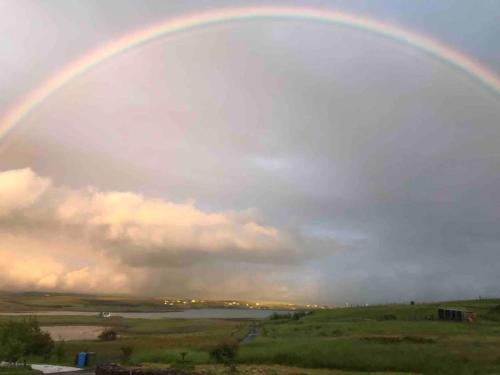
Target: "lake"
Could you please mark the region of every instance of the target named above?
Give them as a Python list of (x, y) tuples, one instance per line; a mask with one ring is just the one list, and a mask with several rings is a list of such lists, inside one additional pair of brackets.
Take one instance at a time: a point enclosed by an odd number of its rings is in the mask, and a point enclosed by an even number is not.
[[(247, 309), (233, 309), (201, 308), (199, 309), (188, 309), (179, 311), (163, 312), (112, 312), (111, 315), (126, 318), (153, 319), (266, 319), (274, 313), (286, 313), (289, 311), (269, 310)], [(7, 315), (26, 316), (37, 315), (42, 316), (46, 315), (53, 316), (97, 316), (99, 312), (65, 311), (42, 311), (30, 312), (8, 313), (0, 313), (0, 315)]]

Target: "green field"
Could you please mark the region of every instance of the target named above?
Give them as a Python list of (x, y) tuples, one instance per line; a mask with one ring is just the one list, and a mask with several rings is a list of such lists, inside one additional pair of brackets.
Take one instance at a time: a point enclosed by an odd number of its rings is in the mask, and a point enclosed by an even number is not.
[(436, 311), (439, 304), (415, 305), (391, 305), (340, 309), (325, 311), (317, 311), (313, 314), (297, 321), (281, 320), (268, 321), (263, 324), (261, 338), (243, 348), (239, 361), (247, 363), (275, 363), (314, 368), (331, 368), (362, 371), (395, 371), (424, 373), (471, 374), (500, 373), (500, 313), (499, 308), (500, 300), (482, 300), (446, 303), (446, 306), (454, 306), (468, 308), (478, 313), (478, 320), (474, 323), (464, 323), (444, 322), (436, 320)]
[[(255, 341), (240, 345), (237, 360), (241, 369), (253, 369), (248, 373), (258, 373), (259, 369), (267, 369), (263, 373), (290, 374), (295, 372), (289, 368), (326, 369), (349, 372), (409, 373), (442, 374), (500, 374), (500, 300), (478, 300), (436, 304), (392, 305), (346, 308), (316, 311), (298, 320), (288, 319), (263, 320), (259, 322), (259, 335)], [(199, 365), (215, 374), (219, 372), (211, 363), (208, 351), (219, 343), (230, 340), (237, 341), (246, 335), (251, 320), (178, 320), (168, 319), (156, 320), (70, 316), (42, 316), (38, 318), (41, 325), (99, 325), (113, 327), (121, 336), (115, 341), (72, 341), (65, 343), (67, 354), (62, 363), (71, 364), (76, 353), (83, 350), (97, 352), (97, 363), (110, 361), (119, 362), (122, 347), (133, 347), (132, 363), (154, 366), (168, 365), (179, 361), (181, 352), (187, 352), (187, 360), (194, 365)], [(461, 307), (475, 311), (478, 316), (476, 323), (455, 323), (436, 320), (437, 307), (441, 305)], [(323, 371), (301, 372), (317, 374), (340, 372)], [(0, 321), (12, 318), (3, 316)]]

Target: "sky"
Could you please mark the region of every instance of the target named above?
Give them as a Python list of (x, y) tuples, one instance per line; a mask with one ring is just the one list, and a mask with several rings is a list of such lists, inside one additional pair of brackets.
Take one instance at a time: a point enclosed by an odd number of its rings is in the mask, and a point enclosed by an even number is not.
[[(498, 296), (500, 292), (500, 150), (500, 96), (470, 75), (416, 48), (376, 34), (344, 26), (297, 19), (231, 21), (163, 37), (118, 55), (80, 75), (42, 102), (0, 141), (0, 257), (0, 290), (28, 290), (147, 294), (152, 296), (310, 302), (334, 304), (427, 301)], [(266, 5), (301, 6), (340, 11), (381, 21), (431, 38), (470, 57), (500, 76), (500, 2), (492, 1), (277, 1), (272, 3), (246, 1), (0, 0), (0, 35), (9, 36), (0, 40), (0, 119), (41, 82), (87, 52), (128, 33), (177, 16), (233, 6)]]

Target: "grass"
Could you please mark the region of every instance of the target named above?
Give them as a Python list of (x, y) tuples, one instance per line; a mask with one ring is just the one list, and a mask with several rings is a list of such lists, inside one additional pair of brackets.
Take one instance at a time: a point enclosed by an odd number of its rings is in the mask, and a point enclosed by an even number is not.
[(180, 357), (180, 352), (188, 352), (187, 359), (196, 363), (205, 363), (209, 362), (208, 351), (219, 342), (229, 339), (239, 340), (248, 332), (248, 322), (235, 320), (197, 320), (165, 319), (153, 320), (116, 318), (114, 327), (121, 337), (117, 340), (108, 342), (100, 341), (67, 341), (66, 346), (69, 358), (73, 358), (80, 350), (97, 352), (97, 362), (120, 362), (121, 347), (133, 347), (132, 363), (159, 363), (168, 364), (177, 361)]
[[(317, 374), (369, 372), (380, 373), (477, 374), (500, 373), (500, 300), (479, 300), (428, 304), (371, 306), (317, 311), (298, 320), (288, 319), (263, 320), (259, 322), (259, 337), (253, 342), (240, 346), (237, 360), (240, 373), (291, 374)], [(179, 361), (182, 352), (187, 352), (186, 360), (209, 374), (219, 374), (224, 369), (210, 362), (208, 351), (222, 341), (239, 339), (245, 335), (251, 322), (242, 320), (181, 320), (167, 319), (155, 320), (114, 318), (106, 319), (89, 316), (39, 316), (41, 325), (61, 324), (66, 325), (81, 324), (111, 326), (120, 334), (120, 339), (111, 342), (93, 341), (73, 341), (65, 343), (68, 355), (63, 364), (70, 364), (76, 353), (83, 350), (97, 352), (97, 362), (120, 362), (120, 347), (133, 347), (132, 363), (165, 366)], [(479, 319), (474, 323), (455, 323), (436, 320), (437, 307), (442, 305), (467, 308), (476, 312)]]
[(283, 365), (311, 368), (326, 368), (359, 371), (375, 371), (430, 372), (434, 373), (443, 372), (453, 363), (453, 368), (457, 368), (456, 363), (457, 357), (446, 357), (434, 358), (435, 348), (413, 343), (399, 342), (395, 344), (388, 345), (384, 342), (373, 342), (360, 339), (343, 338), (335, 340), (294, 339), (280, 340), (261, 340), (244, 348), (240, 354), (240, 361), (246, 363), (275, 363)]
[[(237, 368), (237, 374), (242, 375), (350, 375), (361, 374), (366, 375), (366, 372), (356, 372), (325, 369), (307, 369), (295, 367), (276, 365), (239, 365)], [(227, 375), (228, 373), (227, 369), (220, 365), (201, 365), (196, 367), (197, 372), (209, 375)], [(371, 373), (371, 375), (395, 375), (403, 373), (384, 372), (382, 373)]]
[(154, 350), (143, 350), (133, 355), (132, 362), (134, 363), (165, 364), (171, 364), (180, 361), (181, 357), (181, 353), (187, 353), (185, 360), (192, 364), (205, 364), (210, 362), (209, 354), (205, 351), (197, 350), (181, 349), (171, 350), (158, 349)]
[[(270, 363), (310, 368), (327, 368), (357, 371), (390, 371), (451, 374), (471, 374), (500, 373), (500, 327), (496, 315), (496, 306), (500, 305), (500, 300), (450, 302), (445, 305), (467, 308), (478, 312), (478, 321), (474, 324), (445, 322), (434, 320), (437, 307), (442, 304), (408, 305), (392, 305), (339, 309), (324, 311), (318, 311), (297, 321), (267, 321), (262, 326), (262, 337), (251, 343), (242, 347), (239, 356), (239, 361), (245, 363)], [(389, 320), (384, 319), (388, 315), (394, 316)]]
[(42, 372), (35, 370), (34, 370), (29, 367), (0, 367), (0, 375), (40, 375), (43, 373)]

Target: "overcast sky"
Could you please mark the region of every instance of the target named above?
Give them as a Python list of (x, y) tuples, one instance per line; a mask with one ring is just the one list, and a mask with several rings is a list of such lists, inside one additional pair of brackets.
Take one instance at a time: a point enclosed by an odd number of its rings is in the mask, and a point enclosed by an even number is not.
[[(500, 295), (500, 97), (463, 72), (416, 49), (364, 31), (304, 20), (257, 20), (221, 24), (160, 39), (112, 58), (77, 78), (42, 103), (0, 142), (0, 257), (0, 289), (138, 293), (164, 296), (359, 303), (470, 298)], [(40, 82), (77, 57), (119, 36), (174, 16), (232, 5), (264, 4), (246, 1), (140, 1), (0, 0), (0, 117)], [(500, 3), (496, 1), (404, 1), (286, 1), (272, 4), (315, 6), (369, 17), (423, 34), (466, 54), (500, 75)]]

